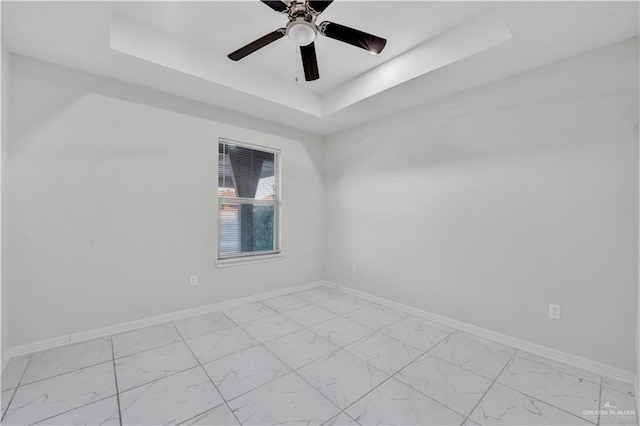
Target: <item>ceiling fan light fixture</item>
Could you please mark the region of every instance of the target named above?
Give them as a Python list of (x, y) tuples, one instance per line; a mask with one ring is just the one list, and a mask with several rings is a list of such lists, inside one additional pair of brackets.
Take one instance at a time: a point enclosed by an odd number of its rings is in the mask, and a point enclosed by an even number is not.
[(286, 33), (287, 37), (299, 46), (306, 46), (314, 42), (317, 36), (317, 30), (314, 24), (308, 22), (303, 20), (296, 20), (289, 23), (286, 28)]
[(386, 39), (349, 27), (332, 22), (326, 21), (316, 24), (317, 17), (329, 6), (333, 3), (333, 0), (322, 1), (318, 0), (275, 0), (271, 1), (261, 0), (261, 2), (276, 11), (287, 15), (289, 21), (285, 27), (275, 30), (229, 54), (229, 59), (237, 61), (261, 49), (275, 41), (286, 36), (299, 47), (306, 81), (313, 81), (319, 79), (319, 74), (316, 51), (314, 42), (319, 34), (325, 37), (346, 43), (369, 52), (374, 55), (381, 53), (387, 43)]

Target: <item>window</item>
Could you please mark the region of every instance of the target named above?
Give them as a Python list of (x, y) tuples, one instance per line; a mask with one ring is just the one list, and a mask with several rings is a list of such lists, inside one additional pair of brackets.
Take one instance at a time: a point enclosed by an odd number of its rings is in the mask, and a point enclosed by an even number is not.
[(279, 253), (278, 230), (279, 205), (278, 176), (278, 151), (238, 143), (220, 138), (219, 145), (218, 199), (219, 225), (219, 259)]

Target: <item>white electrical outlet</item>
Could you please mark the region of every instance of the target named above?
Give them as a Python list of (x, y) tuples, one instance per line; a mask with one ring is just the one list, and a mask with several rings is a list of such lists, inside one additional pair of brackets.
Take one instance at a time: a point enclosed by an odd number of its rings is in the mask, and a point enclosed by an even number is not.
[(197, 281), (197, 275), (194, 275), (190, 277), (190, 285), (193, 286), (197, 286), (198, 282)]
[(561, 317), (561, 305), (551, 304), (549, 306), (549, 318), (555, 319), (559, 320)]
[(354, 262), (352, 265), (352, 273), (357, 273), (357, 266)]

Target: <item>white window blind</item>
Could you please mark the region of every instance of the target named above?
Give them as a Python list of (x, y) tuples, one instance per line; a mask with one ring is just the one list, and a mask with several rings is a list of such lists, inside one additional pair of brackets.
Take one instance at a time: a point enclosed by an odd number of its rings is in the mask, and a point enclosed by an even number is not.
[(221, 139), (219, 144), (218, 175), (219, 231), (219, 259), (243, 256), (279, 253), (278, 234), (278, 153), (244, 145)]

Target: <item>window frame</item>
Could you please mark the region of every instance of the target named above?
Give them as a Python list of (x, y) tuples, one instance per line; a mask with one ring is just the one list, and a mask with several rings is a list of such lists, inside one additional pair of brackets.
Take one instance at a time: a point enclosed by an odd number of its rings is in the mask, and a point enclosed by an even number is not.
[[(266, 152), (274, 155), (274, 178), (275, 182), (274, 195), (274, 200), (260, 200), (251, 198), (239, 197), (222, 197), (217, 193), (217, 219), (218, 223), (217, 238), (217, 266), (222, 267), (248, 263), (256, 263), (274, 260), (281, 260), (283, 257), (280, 243), (281, 228), (280, 224), (281, 218), (281, 200), (280, 157), (281, 151), (280, 149), (219, 137), (218, 140), (218, 152), (221, 144), (233, 145), (243, 148)], [(274, 249), (249, 252), (240, 252), (229, 254), (222, 254), (220, 250), (221, 226), (221, 205), (225, 203), (262, 205), (265, 206), (274, 206), (274, 214), (273, 233)], [(219, 168), (220, 162), (218, 157), (217, 163)], [(217, 190), (219, 189), (219, 177), (218, 179)], [(217, 170), (218, 178), (221, 172)]]

